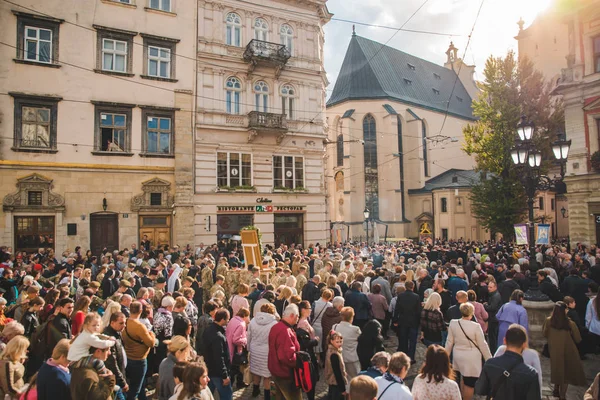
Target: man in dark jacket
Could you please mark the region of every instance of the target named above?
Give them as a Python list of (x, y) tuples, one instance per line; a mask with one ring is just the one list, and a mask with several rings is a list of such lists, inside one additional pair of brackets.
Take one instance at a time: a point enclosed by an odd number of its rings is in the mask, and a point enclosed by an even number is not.
[(345, 306), (353, 308), (355, 312), (355, 317), (353, 323), (354, 325), (359, 327), (362, 329), (364, 325), (369, 320), (371, 312), (371, 304), (368, 298), (365, 294), (360, 292), (362, 286), (361, 282), (356, 281), (352, 283), (350, 290), (349, 288), (344, 297), (345, 301)]
[(501, 296), (502, 302), (504, 304), (509, 302), (513, 291), (521, 288), (517, 282), (513, 280), (515, 273), (512, 269), (506, 272), (506, 278), (504, 281), (500, 282), (498, 286), (498, 290)]
[(125, 376), (125, 364), (123, 346), (121, 334), (125, 327), (126, 321), (126, 316), (121, 312), (114, 312), (110, 318), (109, 325), (104, 330), (102, 334), (115, 338), (115, 344), (106, 361), (106, 367), (115, 375), (116, 383), (120, 387), (122, 392), (127, 392), (129, 389)]
[[(467, 292), (463, 291), (459, 291), (456, 295), (457, 304), (450, 307), (444, 317), (447, 323), (454, 319), (462, 319), (462, 314), (460, 311), (460, 306), (468, 301), (468, 296)], [(473, 315), (470, 321), (477, 322), (475, 315)]]
[(433, 286), (434, 291), (439, 294), (442, 300), (440, 310), (444, 316), (447, 312), (452, 303), (452, 296), (450, 292), (444, 288), (445, 281), (441, 278), (437, 278), (439, 279), (435, 279)]
[(468, 290), (468, 284), (462, 279), (457, 276), (457, 271), (455, 267), (450, 267), (448, 270), (449, 277), (446, 283), (447, 288), (450, 292), (452, 300), (452, 305), (456, 304), (455, 296), (457, 292), (461, 290), (466, 291)]
[(221, 400), (232, 400), (233, 393), (230, 376), (230, 371), (231, 367), (229, 350), (225, 334), (225, 327), (229, 321), (230, 317), (229, 312), (225, 309), (220, 309), (215, 313), (214, 322), (205, 329), (203, 336), (203, 341), (211, 346), (205, 346), (204, 356), (204, 360), (208, 370), (210, 380), (209, 385), (211, 391), (217, 390)]
[(558, 289), (552, 282), (548, 276), (547, 272), (543, 270), (537, 271), (537, 276), (539, 284), (539, 288), (541, 292), (549, 297), (552, 302), (562, 301), (563, 296)]
[(50, 357), (55, 346), (61, 339), (65, 338), (70, 340), (72, 338), (70, 318), (74, 308), (74, 303), (73, 299), (67, 297), (59, 300), (56, 306), (58, 312), (48, 324), (47, 327), (49, 329), (48, 336), (48, 345), (46, 349), (46, 358)]
[(490, 351), (493, 355), (497, 348), (499, 323), (496, 317), (497, 312), (501, 308), (502, 304), (501, 296), (498, 290), (496, 282), (492, 281), (488, 283), (488, 291), (489, 293), (488, 302), (483, 304), (485, 309), (488, 313), (488, 342), (490, 347)]
[(541, 393), (538, 375), (535, 369), (525, 364), (522, 355), (527, 343), (527, 335), (525, 330), (521, 325), (513, 324), (508, 328), (504, 341), (506, 345), (506, 350), (503, 355), (489, 359), (484, 365), (480, 376), (476, 383), (475, 390), (475, 394), (492, 397), (496, 400), (537, 400), (541, 399)]
[(425, 269), (420, 270), (420, 275), (418, 278), (419, 282), (419, 286), (418, 293), (421, 300), (422, 302), (424, 299), (424, 294), (427, 289), (432, 288), (433, 284), (433, 279)]
[(421, 306), (421, 301), (418, 295), (413, 292), (414, 284), (411, 280), (405, 283), (406, 291), (398, 295), (395, 309), (392, 321), (397, 330), (398, 340), (398, 351), (402, 351), (410, 357), (412, 363), (415, 363), (415, 354), (418, 330), (420, 324)]
[(308, 301), (311, 305), (320, 298), (320, 291), (318, 285), (320, 282), (320, 275), (314, 275), (305, 285), (302, 290), (302, 299)]

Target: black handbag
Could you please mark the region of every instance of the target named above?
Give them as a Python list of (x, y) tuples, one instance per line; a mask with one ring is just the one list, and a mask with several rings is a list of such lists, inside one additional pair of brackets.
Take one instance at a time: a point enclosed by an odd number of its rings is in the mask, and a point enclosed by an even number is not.
[(233, 356), (231, 364), (238, 367), (241, 366), (247, 365), (249, 361), (248, 360), (248, 352), (246, 348), (242, 348), (242, 350), (238, 352), (238, 351), (235, 352)]

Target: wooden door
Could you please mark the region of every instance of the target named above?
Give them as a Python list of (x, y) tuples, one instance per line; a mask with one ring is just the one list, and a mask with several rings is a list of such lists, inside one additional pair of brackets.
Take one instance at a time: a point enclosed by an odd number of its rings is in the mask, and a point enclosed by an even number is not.
[(105, 248), (109, 251), (119, 250), (119, 239), (118, 214), (114, 213), (108, 214), (90, 214), (90, 248), (94, 255), (98, 256)]

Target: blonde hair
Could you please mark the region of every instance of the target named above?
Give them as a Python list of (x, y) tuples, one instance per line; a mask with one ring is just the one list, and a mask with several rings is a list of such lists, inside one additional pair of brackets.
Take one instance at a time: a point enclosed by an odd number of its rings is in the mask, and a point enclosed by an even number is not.
[(188, 302), (188, 301), (184, 296), (180, 296), (175, 299), (175, 303), (174, 308), (184, 308), (187, 306)]
[(472, 304), (468, 303), (462, 303), (459, 308), (462, 316), (465, 317), (470, 317), (473, 315), (474, 311), (474, 307)]
[(23, 335), (25, 331), (24, 326), (20, 323), (14, 320), (6, 324), (2, 332), (1, 336), (10, 340), (18, 335)]
[(71, 344), (69, 340), (69, 339), (64, 338), (59, 341), (54, 348), (52, 352), (52, 356), (51, 356), (53, 360), (57, 360), (63, 356), (67, 357), (69, 349)]
[(414, 271), (412, 269), (408, 269), (406, 272), (407, 281), (414, 281)]
[(163, 341), (167, 346), (168, 351), (173, 354), (174, 354), (178, 351), (183, 350), (191, 346), (189, 342), (184, 336), (176, 335), (177, 336), (173, 336), (170, 340), (167, 340)]
[(249, 286), (246, 284), (242, 283), (238, 286), (237, 290), (237, 294), (239, 295), (248, 294), (249, 292)]
[(102, 323), (102, 329), (106, 328), (110, 323), (110, 319), (112, 314), (116, 312), (120, 312), (121, 310), (121, 304), (118, 303), (113, 301), (109, 300), (105, 311), (101, 319)]
[(94, 312), (90, 312), (86, 314), (83, 324), (84, 327), (87, 327), (96, 320), (101, 321), (101, 317), (98, 313)]
[(31, 342), (24, 336), (19, 335), (12, 338), (7, 344), (4, 350), (0, 355), (0, 359), (13, 361), (14, 362), (18, 361), (26, 357), (28, 348)]
[(271, 303), (266, 303), (261, 306), (260, 311), (265, 313), (272, 314), (274, 315), (276, 312), (276, 307)]
[(282, 289), (278, 298), (280, 300), (289, 300), (293, 294), (291, 288), (286, 286)]
[(333, 295), (333, 291), (329, 289), (324, 289), (321, 295), (321, 296), (324, 300), (329, 301), (334, 297)]
[(439, 310), (440, 307), (442, 302), (441, 297), (438, 293), (434, 292), (427, 297), (427, 300), (423, 308), (426, 310)]

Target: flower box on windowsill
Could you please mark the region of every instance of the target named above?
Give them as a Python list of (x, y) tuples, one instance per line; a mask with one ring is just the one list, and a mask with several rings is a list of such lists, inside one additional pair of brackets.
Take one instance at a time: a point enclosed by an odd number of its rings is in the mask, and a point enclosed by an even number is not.
[(228, 186), (224, 186), (220, 187), (217, 187), (217, 188), (216, 192), (243, 193), (256, 193), (257, 191), (255, 187), (253, 186), (236, 186), (232, 187)]
[(91, 152), (92, 155), (107, 156), (115, 156), (130, 157), (134, 155), (135, 154), (131, 152), (117, 151), (100, 151), (96, 150)]
[(292, 188), (284, 187), (279, 187), (279, 186), (273, 188), (273, 193), (308, 193), (308, 189), (307, 189), (303, 187)]

